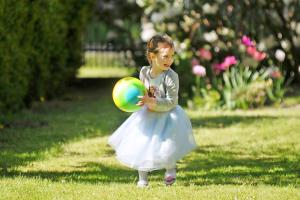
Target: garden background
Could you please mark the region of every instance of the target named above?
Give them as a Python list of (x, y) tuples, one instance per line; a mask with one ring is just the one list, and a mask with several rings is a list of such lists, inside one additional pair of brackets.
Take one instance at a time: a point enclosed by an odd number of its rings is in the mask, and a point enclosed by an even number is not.
[[(299, 199), (299, 172), (300, 94), (299, 90), (300, 56), (300, 4), (298, 0), (254, 1), (237, 1), (143, 0), (111, 1), (105, 0), (71, 1), (16, 1), (2, 0), (0, 4), (0, 193), (0, 199), (193, 199)], [(144, 53), (145, 42), (156, 33), (166, 33), (174, 39), (176, 53), (173, 67), (180, 77), (180, 103), (185, 109), (191, 119), (198, 148), (178, 163), (178, 181), (173, 187), (163, 186), (163, 171), (153, 172), (150, 178), (150, 187), (145, 190), (135, 188), (137, 173), (118, 163), (111, 148), (107, 144), (107, 138), (130, 114), (119, 111), (114, 105), (111, 96), (113, 86), (119, 78), (126, 76), (137, 76), (141, 66), (147, 65)]]

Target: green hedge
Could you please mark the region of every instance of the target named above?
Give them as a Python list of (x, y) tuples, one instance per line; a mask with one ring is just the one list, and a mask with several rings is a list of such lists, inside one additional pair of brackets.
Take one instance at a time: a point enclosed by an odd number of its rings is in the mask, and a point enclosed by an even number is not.
[(42, 0), (30, 1), (6, 0), (1, 0), (0, 3), (0, 112), (13, 111), (20, 109), (25, 105), (29, 106), (32, 101), (42, 98), (50, 98), (63, 92), (65, 84), (75, 75), (76, 71), (81, 64), (82, 58), (83, 35), (85, 31), (85, 27), (92, 9), (93, 1), (79, 0), (72, 0), (64, 1), (56, 0), (46, 1)]

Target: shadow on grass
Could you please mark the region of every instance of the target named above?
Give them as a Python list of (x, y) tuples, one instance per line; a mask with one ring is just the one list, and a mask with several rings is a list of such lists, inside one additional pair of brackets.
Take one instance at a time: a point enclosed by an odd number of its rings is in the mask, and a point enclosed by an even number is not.
[(14, 118), (6, 122), (11, 126), (0, 129), (0, 173), (12, 168), (37, 160), (42, 159), (45, 155), (50, 154), (54, 155), (60, 152), (62, 145), (69, 142), (91, 137), (104, 136), (110, 135), (130, 114), (119, 111), (114, 105), (112, 101), (111, 92), (113, 83), (105, 88), (98, 87), (77, 89), (67, 96), (67, 100), (55, 100), (37, 105), (35, 105), (29, 110), (22, 111), (14, 116)]
[[(266, 185), (287, 186), (300, 187), (299, 175), (300, 165), (300, 160), (294, 159), (276, 157), (276, 158), (267, 157), (263, 158), (246, 157), (243, 155), (228, 151), (220, 151), (218, 147), (210, 146), (208, 152), (205, 147), (196, 151), (197, 156), (189, 160), (189, 157), (179, 162), (179, 166), (177, 180), (178, 184), (187, 186), (192, 185), (204, 186), (205, 185), (257, 185), (262, 184)], [(131, 183), (135, 184), (137, 180), (137, 173), (135, 170), (106, 165), (101, 163), (88, 162), (78, 166), (73, 166), (75, 170), (68, 172), (46, 171), (30, 171), (26, 172), (12, 171), (0, 174), (0, 178), (11, 177), (17, 177), (38, 178), (45, 179), (56, 182), (72, 182), (97, 184), (101, 183), (112, 184), (117, 183), (126, 184)], [(164, 170), (159, 170), (150, 173), (149, 177), (150, 181), (155, 181), (163, 183)], [(218, 149), (214, 153), (214, 148)]]
[[(65, 111), (61, 112), (55, 109), (46, 112), (46, 114), (31, 114), (32, 120), (38, 119), (39, 120), (48, 121), (49, 125), (45, 126), (30, 128), (12, 128), (0, 134), (0, 172), (18, 166), (43, 158), (45, 151), (54, 148), (54, 153), (59, 153), (62, 144), (78, 139), (99, 136), (106, 136), (111, 134), (129, 115), (116, 109), (112, 103), (110, 97), (104, 96), (105, 97), (98, 96), (100, 102), (94, 99), (76, 102), (65, 106), (67, 107)], [(220, 127), (225, 127), (237, 124), (244, 124), (254, 123), (259, 120), (266, 119), (275, 119), (275, 117), (263, 116), (255, 117), (225, 116), (219, 117), (205, 117), (194, 119), (192, 121), (194, 128), (198, 126), (211, 128)]]
[(187, 174), (181, 177), (178, 177), (179, 181), (183, 181), (187, 185), (191, 184), (198, 185), (220, 184), (224, 185), (228, 184), (241, 185), (245, 184), (250, 185), (265, 184), (270, 185), (285, 186), (290, 185), (298, 187), (300, 186), (300, 155), (293, 155), (289, 154), (282, 156), (245, 155), (244, 153), (225, 150), (217, 146), (209, 145), (211, 146), (205, 146), (200, 148), (195, 151), (196, 156), (189, 160), (188, 157), (184, 163), (184, 167), (180, 169)]
[(137, 173), (135, 170), (119, 168), (115, 167), (107, 166), (100, 163), (89, 162), (81, 166), (74, 167), (79, 169), (68, 172), (46, 171), (30, 171), (26, 172), (12, 171), (0, 174), (0, 177), (4, 178), (5, 177), (17, 177), (38, 178), (45, 179), (56, 182), (71, 182), (90, 183), (94, 184), (101, 183), (135, 183), (137, 180)]
[(280, 117), (270, 116), (251, 116), (233, 115), (225, 116), (227, 115), (223, 116), (219, 116), (215, 117), (214, 116), (206, 117), (202, 117), (192, 118), (191, 121), (194, 128), (198, 127), (217, 128), (222, 128), (231, 126), (237, 124), (245, 124), (249, 125), (257, 122), (262, 120), (275, 120), (279, 118)]

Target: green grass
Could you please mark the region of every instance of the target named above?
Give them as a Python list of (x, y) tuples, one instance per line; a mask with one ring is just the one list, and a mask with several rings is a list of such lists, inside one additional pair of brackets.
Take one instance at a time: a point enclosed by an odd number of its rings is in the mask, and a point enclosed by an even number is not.
[(118, 77), (122, 77), (131, 76), (134, 72), (135, 69), (134, 68), (124, 67), (108, 67), (110, 66), (104, 67), (96, 67), (84, 66), (80, 68), (79, 69), (76, 76), (78, 78), (103, 78)]
[(135, 171), (121, 165), (115, 158), (114, 152), (107, 144), (107, 138), (129, 115), (118, 110), (114, 107), (111, 97), (111, 87), (105, 88), (94, 88), (78, 90), (72, 90), (62, 99), (44, 103), (36, 103), (32, 109), (23, 111), (1, 125), (0, 134), (0, 199), (173, 199), (264, 199), (300, 199), (300, 142), (299, 138), (300, 130), (300, 110), (299, 106), (283, 108), (266, 108), (249, 111), (200, 111), (186, 110), (191, 118), (195, 137), (199, 146), (196, 150), (178, 162), (178, 179), (175, 185), (171, 187), (163, 186), (163, 170), (156, 171), (150, 174), (150, 187), (145, 189), (136, 188), (137, 175)]
[(119, 77), (123, 77), (132, 75), (135, 71), (135, 68), (131, 66), (131, 67), (127, 66), (134, 64), (131, 62), (127, 62), (131, 60), (130, 53), (129, 55), (125, 55), (125, 53), (111, 52), (86, 52), (85, 55), (85, 64), (79, 68), (78, 72), (77, 73), (77, 78), (102, 78)]

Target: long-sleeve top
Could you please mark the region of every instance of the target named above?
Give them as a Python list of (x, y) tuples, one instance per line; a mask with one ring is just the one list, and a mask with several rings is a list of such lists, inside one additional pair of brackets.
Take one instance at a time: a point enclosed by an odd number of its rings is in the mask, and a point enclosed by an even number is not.
[(145, 66), (140, 70), (140, 74), (139, 77), (146, 87), (150, 92), (156, 99), (156, 105), (153, 107), (151, 107), (151, 110), (157, 112), (166, 112), (174, 108), (178, 103), (179, 80), (177, 74), (174, 70), (170, 69), (162, 72), (161, 74), (154, 78), (151, 78), (150, 73), (151, 66)]

